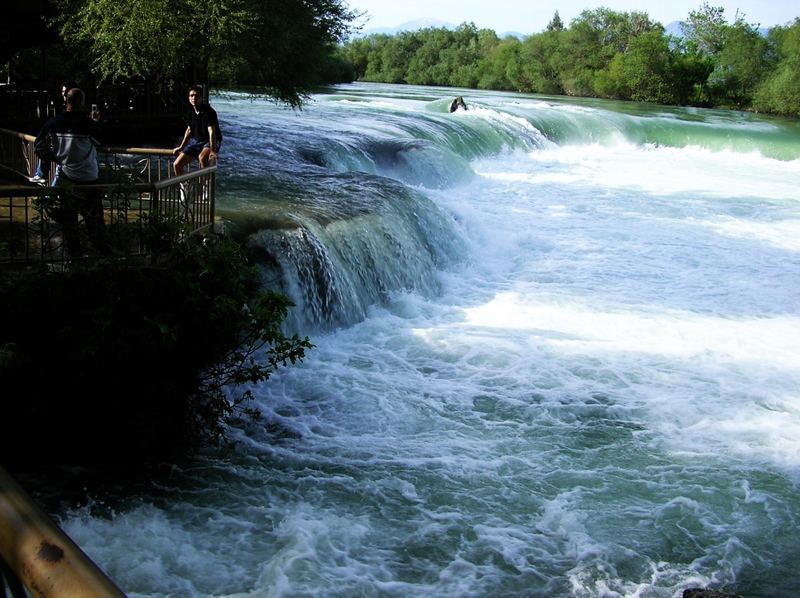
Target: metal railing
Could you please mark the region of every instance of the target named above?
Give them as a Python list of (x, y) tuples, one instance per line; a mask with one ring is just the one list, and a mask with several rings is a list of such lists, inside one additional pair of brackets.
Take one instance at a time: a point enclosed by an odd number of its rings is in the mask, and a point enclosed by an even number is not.
[(16, 177), (33, 177), (36, 166), (36, 158), (33, 145), (34, 137), (18, 132), (0, 128), (0, 163), (2, 170), (0, 174), (3, 178)]
[[(122, 169), (136, 176), (137, 182), (153, 182), (174, 176), (173, 163), (174, 156), (172, 150), (155, 148), (102, 146), (97, 149), (101, 170), (108, 172)], [(15, 178), (21, 181), (34, 176), (39, 162), (34, 150), (35, 136), (7, 129), (0, 128), (0, 164), (3, 170), (0, 177)], [(55, 165), (51, 163), (46, 179), (51, 182), (55, 174)]]
[(14, 598), (26, 598), (30, 596), (68, 598), (125, 598), (124, 594), (111, 580), (34, 502), (31, 498), (4, 469), (0, 466), (0, 596), (6, 596), (6, 587)]
[(150, 183), (130, 183), (83, 185), (67, 189), (46, 187), (18, 186), (0, 187), (0, 265), (37, 263), (44, 264), (98, 257), (99, 250), (84, 220), (78, 231), (80, 245), (87, 248), (86, 252), (76, 255), (70, 253), (66, 236), (68, 223), (59, 217), (59, 206), (75, 197), (80, 203), (90, 193), (102, 194), (103, 222), (110, 251), (101, 251), (108, 255), (121, 257), (142, 256), (150, 254), (146, 231), (147, 224), (157, 220), (174, 224), (178, 235), (197, 233), (213, 227), (215, 211), (215, 176), (217, 167), (213, 165), (184, 175)]
[[(95, 185), (76, 185), (72, 187), (46, 187), (23, 184), (0, 186), (0, 265), (51, 264), (97, 257), (97, 247), (76, 255), (74, 234), (58, 208), (68, 201), (83, 202), (94, 193), (102, 197), (103, 213), (102, 223), (111, 246), (99, 253), (116, 257), (147, 256), (150, 251), (147, 240), (147, 225), (157, 220), (174, 224), (177, 234), (184, 235), (204, 231), (213, 226), (215, 217), (216, 185), (216, 165), (194, 170), (186, 174), (174, 176), (171, 150), (144, 148), (125, 148), (105, 147), (99, 149), (102, 183)], [(0, 163), (9, 178), (22, 179), (34, 173), (36, 166), (36, 157), (33, 151), (33, 136), (0, 128)], [(79, 229), (80, 247), (91, 247), (90, 231), (85, 216)], [(69, 253), (66, 241), (74, 246)]]

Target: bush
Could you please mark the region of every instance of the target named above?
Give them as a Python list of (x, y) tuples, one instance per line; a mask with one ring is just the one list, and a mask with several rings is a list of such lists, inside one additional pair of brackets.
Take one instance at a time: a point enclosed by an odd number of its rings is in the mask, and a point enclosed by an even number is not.
[(215, 236), (206, 238), (192, 237), (175, 245), (152, 266), (124, 270), (102, 261), (64, 273), (32, 271), (5, 273), (0, 280), (0, 299), (6, 308), (0, 338), (0, 382), (4, 391), (4, 429), (1, 442), (4, 464), (37, 465), (61, 463), (104, 464), (162, 459), (176, 451), (204, 442), (222, 440), (226, 418), (236, 411), (247, 411), (248, 391), (235, 390), (242, 383), (266, 380), (277, 367), (301, 360), (312, 345), (307, 338), (287, 337), (279, 329), (291, 304), (284, 296), (262, 292), (257, 270), (249, 265), (241, 248), (227, 239)]

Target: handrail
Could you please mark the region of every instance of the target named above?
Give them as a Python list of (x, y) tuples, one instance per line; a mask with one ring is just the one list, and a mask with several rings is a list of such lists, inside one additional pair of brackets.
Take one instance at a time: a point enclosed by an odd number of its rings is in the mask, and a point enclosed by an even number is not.
[(0, 556), (32, 595), (47, 598), (125, 598), (124, 594), (102, 570), (38, 507), (31, 498), (4, 469), (0, 466)]
[[(170, 149), (156, 148), (130, 147), (106, 146), (98, 146), (97, 150), (103, 153), (141, 155), (149, 155), (172, 156), (174, 151)], [(0, 127), (0, 134), (6, 134), (23, 140), (29, 142), (34, 142), (37, 136)]]
[(203, 168), (165, 179), (153, 182), (152, 185), (155, 189), (162, 189), (169, 186), (182, 183), (196, 178), (199, 176), (207, 173), (216, 172), (217, 168), (216, 163)]
[(27, 141), (35, 141), (35, 136), (8, 129), (2, 128), (0, 126), (0, 133), (11, 135)]
[(174, 155), (173, 150), (169, 149), (157, 148), (122, 147), (110, 146), (99, 146), (97, 149), (102, 153), (139, 155), (149, 155), (170, 156)]

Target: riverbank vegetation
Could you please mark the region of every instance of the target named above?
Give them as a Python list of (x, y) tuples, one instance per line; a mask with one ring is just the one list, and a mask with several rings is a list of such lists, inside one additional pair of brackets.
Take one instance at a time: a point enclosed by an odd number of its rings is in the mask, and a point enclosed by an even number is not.
[(283, 335), (281, 325), (291, 304), (284, 296), (262, 290), (259, 271), (249, 264), (243, 249), (228, 238), (192, 236), (178, 243), (162, 242), (162, 251), (149, 266), (123, 267), (114, 259), (71, 264), (69, 271), (28, 270), (4, 273), (0, 280), (0, 302), (4, 307), (4, 324), (0, 332), (0, 376), (4, 394), (3, 411), (6, 424), (0, 438), (4, 466), (34, 468), (63, 463), (97, 464), (144, 463), (166, 459), (202, 443), (222, 440), (228, 417), (255, 415), (249, 408), (249, 385), (265, 380), (279, 367), (300, 361), (311, 346), (309, 339)]
[(771, 28), (765, 36), (741, 14), (728, 23), (723, 9), (703, 4), (699, 10), (691, 12), (682, 25), (682, 36), (667, 35), (662, 25), (651, 20), (645, 12), (616, 12), (603, 7), (584, 11), (566, 27), (556, 12), (545, 31), (520, 39), (510, 36), (500, 40), (494, 31), (466, 23), (453, 30), (434, 28), (402, 32), (395, 35), (374, 34), (348, 41), (339, 51), (353, 66), (356, 78), (363, 81), (430, 85), (629, 100), (673, 105), (720, 106), (800, 117), (800, 18), (788, 25)]

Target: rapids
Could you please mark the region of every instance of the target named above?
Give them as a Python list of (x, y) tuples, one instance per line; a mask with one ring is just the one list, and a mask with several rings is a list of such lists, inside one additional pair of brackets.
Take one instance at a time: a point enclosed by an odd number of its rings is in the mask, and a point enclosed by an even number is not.
[[(213, 97), (225, 135), (220, 161), (218, 211), (256, 253), (266, 286), (284, 291), (296, 303), (286, 330), (309, 335), (316, 346), (303, 364), (282, 370), (253, 390), (262, 421), (231, 425), (232, 446), (208, 449), (125, 498), (98, 497), (59, 516), (67, 532), (130, 596), (477, 596), (678, 597), (688, 587), (708, 587), (752, 597), (793, 597), (800, 591), (800, 131), (798, 122), (743, 113), (439, 88), (354, 84), (319, 91), (300, 112), (231, 92)], [(470, 109), (449, 114), (447, 106), (461, 94)]]

